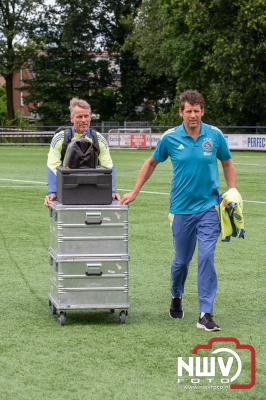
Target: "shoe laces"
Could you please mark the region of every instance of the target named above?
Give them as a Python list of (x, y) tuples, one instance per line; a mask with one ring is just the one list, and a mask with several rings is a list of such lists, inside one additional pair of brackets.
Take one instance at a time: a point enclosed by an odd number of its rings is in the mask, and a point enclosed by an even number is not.
[(213, 320), (213, 316), (209, 313), (205, 313), (205, 315), (204, 315), (207, 320), (211, 322), (215, 322)]

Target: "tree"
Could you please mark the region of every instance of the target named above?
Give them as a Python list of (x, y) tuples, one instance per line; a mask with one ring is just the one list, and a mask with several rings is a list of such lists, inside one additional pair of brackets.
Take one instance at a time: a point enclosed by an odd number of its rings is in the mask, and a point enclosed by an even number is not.
[[(206, 57), (205, 62), (213, 73), (216, 79), (213, 79), (210, 86), (210, 99), (213, 104), (213, 115), (219, 111), (217, 109), (222, 103), (225, 116), (220, 115), (220, 120), (225, 123), (230, 123), (246, 125), (262, 125), (266, 123), (266, 114), (265, 110), (266, 98), (266, 75), (265, 71), (266, 59), (266, 4), (264, 0), (259, 0), (253, 1), (243, 0), (235, 2), (233, 12), (232, 30), (230, 33), (230, 19), (227, 15), (227, 29), (223, 29), (214, 42), (212, 47), (212, 51)], [(218, 10), (213, 9), (217, 16)]]
[(0, 124), (4, 124), (4, 123), (6, 119), (6, 112), (7, 114), (6, 105), (6, 92), (4, 87), (0, 86)]
[(204, 1), (196, 0), (144, 0), (136, 23), (133, 37), (135, 52), (141, 66), (151, 75), (157, 77), (170, 77), (176, 80), (176, 102), (172, 105), (176, 109), (178, 96), (184, 89), (193, 88), (200, 90), (206, 97), (208, 109), (208, 119), (216, 123), (237, 124), (262, 124), (266, 122), (265, 114), (266, 78), (265, 80), (266, 48), (265, 34), (266, 30), (266, 4), (264, 0), (208, 0)]
[[(34, 73), (34, 79), (28, 83), (27, 91), (30, 93), (25, 102), (35, 104), (35, 110), (47, 124), (56, 124), (65, 122), (68, 117), (68, 103), (70, 98), (75, 95), (85, 97), (92, 105), (94, 112), (101, 115), (102, 119), (121, 119), (149, 118), (153, 118), (152, 108), (157, 107), (157, 102), (163, 97), (174, 96), (175, 84), (170, 80), (152, 77), (139, 67), (137, 58), (134, 54), (132, 47), (127, 39), (132, 33), (136, 16), (142, 0), (79, 0), (75, 1), (57, 0), (56, 4), (48, 9), (42, 27), (42, 52), (32, 59), (32, 69)], [(108, 65), (108, 60), (96, 60), (94, 54), (100, 50), (107, 50), (111, 58), (115, 58), (116, 64), (120, 66), (121, 88), (112, 85), (112, 72)], [(144, 106), (141, 114), (136, 112), (136, 106)]]
[[(173, 96), (175, 86), (172, 82), (161, 77), (157, 78), (150, 74), (139, 65), (138, 58), (134, 53), (134, 49), (132, 45), (131, 38), (135, 22), (138, 17), (138, 11), (142, 2), (141, 0), (103, 0), (101, 3), (101, 17), (100, 22), (103, 45), (107, 48), (109, 52), (116, 55), (117, 63), (120, 67), (121, 79), (121, 86), (117, 93), (117, 107), (116, 118), (121, 119), (153, 119), (154, 115), (153, 109), (157, 107), (158, 101), (164, 97)], [(142, 113), (138, 110), (142, 108)]]
[(108, 115), (113, 111), (112, 107), (115, 102), (113, 92), (107, 89), (111, 86), (111, 76), (108, 59), (97, 57), (97, 53), (101, 52), (99, 35), (100, 31), (99, 24), (100, 2), (96, 0), (57, 0), (56, 4), (48, 8), (42, 27), (42, 44), (41, 51), (32, 60), (32, 68), (35, 78), (28, 83), (29, 96), (26, 98), (26, 102), (35, 104), (35, 110), (46, 124), (56, 124), (65, 123), (68, 119), (68, 104), (71, 97), (76, 96), (84, 98), (91, 103), (93, 112)]
[(28, 58), (34, 48), (32, 40), (37, 21), (40, 14), (42, 1), (36, 0), (0, 0), (0, 73), (5, 79), (6, 83), (7, 105), (7, 118), (14, 121), (15, 115), (13, 100), (13, 77), (14, 71), (18, 70)]

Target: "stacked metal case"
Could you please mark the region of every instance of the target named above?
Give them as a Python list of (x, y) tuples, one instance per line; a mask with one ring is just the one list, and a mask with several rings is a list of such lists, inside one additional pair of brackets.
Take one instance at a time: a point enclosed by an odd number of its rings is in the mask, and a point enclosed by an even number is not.
[(58, 202), (52, 202), (49, 213), (50, 225), (50, 246), (49, 251), (50, 273), (49, 305), (53, 314), (59, 314), (59, 323), (64, 326), (67, 310), (80, 309), (109, 309), (112, 313), (116, 309), (120, 309), (119, 318), (120, 322), (126, 321), (129, 304), (128, 299), (128, 207), (121, 205), (117, 200), (109, 205), (63, 205)]

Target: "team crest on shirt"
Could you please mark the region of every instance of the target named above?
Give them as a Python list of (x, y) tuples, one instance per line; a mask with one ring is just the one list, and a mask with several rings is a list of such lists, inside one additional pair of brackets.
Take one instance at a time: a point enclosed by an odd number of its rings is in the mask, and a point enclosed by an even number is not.
[(202, 146), (204, 153), (204, 155), (210, 155), (212, 151), (213, 147), (213, 143), (211, 138), (207, 138), (203, 140)]

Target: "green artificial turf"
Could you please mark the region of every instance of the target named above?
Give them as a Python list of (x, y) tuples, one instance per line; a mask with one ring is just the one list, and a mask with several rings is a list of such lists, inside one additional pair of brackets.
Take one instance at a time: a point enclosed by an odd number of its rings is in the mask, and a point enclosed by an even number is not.
[[(195, 344), (205, 344), (211, 337), (235, 337), (242, 343), (253, 345), (257, 353), (256, 386), (249, 390), (231, 390), (227, 391), (197, 390), (196, 399), (265, 399), (266, 349), (266, 294), (265, 252), (266, 228), (266, 161), (264, 153), (233, 152), (233, 156), (239, 177), (238, 187), (244, 199), (244, 213), (247, 234), (245, 240), (235, 239), (228, 243), (218, 242), (216, 256), (219, 286), (215, 309), (215, 319), (223, 328), (222, 332), (209, 333), (195, 329), (198, 315), (196, 275), (197, 269), (196, 253), (191, 263), (184, 300), (185, 318), (181, 321), (175, 321), (168, 318), (170, 277), (169, 272), (173, 252), (171, 234), (167, 218), (168, 196), (164, 194), (170, 190), (171, 166), (169, 162), (160, 165), (142, 190), (155, 193), (141, 193), (134, 203), (129, 206), (129, 286), (130, 308), (126, 324), (118, 324), (118, 311), (113, 314), (107, 311), (75, 311), (67, 313), (66, 324), (63, 328), (48, 311), (48, 279), (49, 275), (48, 256), (48, 211), (43, 205), (43, 198), (46, 192), (46, 158), (48, 147), (0, 147), (0, 265), (1, 287), (0, 348), (0, 400), (77, 400), (81, 399), (132, 400), (173, 400), (180, 399), (191, 400), (195, 398), (194, 391), (180, 389), (177, 385), (176, 371), (177, 356), (189, 357)], [(150, 155), (151, 151), (111, 150), (117, 172), (117, 184), (121, 194), (131, 189), (142, 162)], [(226, 189), (222, 178), (221, 188)]]

